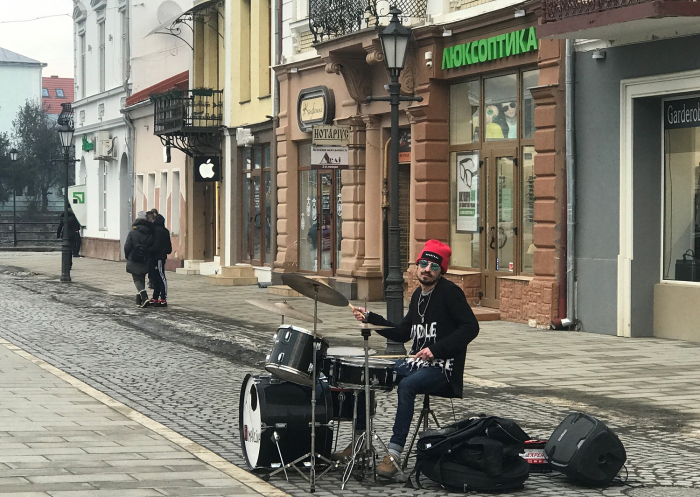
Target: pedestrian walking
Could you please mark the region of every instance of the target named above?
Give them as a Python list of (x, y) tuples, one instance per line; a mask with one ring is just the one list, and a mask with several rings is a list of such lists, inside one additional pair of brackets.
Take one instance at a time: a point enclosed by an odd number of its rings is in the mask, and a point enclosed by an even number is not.
[(131, 274), (137, 290), (136, 303), (141, 307), (146, 307), (150, 305), (148, 294), (145, 288), (145, 278), (149, 271), (151, 266), (150, 259), (150, 249), (154, 243), (153, 228), (153, 224), (147, 220), (145, 212), (139, 211), (125, 242), (124, 249), (126, 260), (126, 271)]
[(154, 209), (150, 214), (153, 218), (153, 237), (154, 241), (149, 250), (151, 258), (151, 267), (150, 278), (153, 284), (153, 296), (150, 301), (152, 305), (163, 307), (167, 306), (167, 281), (165, 273), (165, 264), (167, 257), (172, 251), (171, 239), (169, 230), (165, 226), (165, 218)]
[(70, 205), (67, 205), (67, 219), (64, 220), (64, 212), (59, 217), (59, 224), (57, 230), (57, 238), (62, 240), (63, 232), (63, 228), (67, 229), (68, 237), (71, 246), (70, 255), (70, 266), (72, 269), (72, 258), (77, 255), (75, 249), (76, 243), (80, 243), (80, 232), (81, 226), (74, 213)]

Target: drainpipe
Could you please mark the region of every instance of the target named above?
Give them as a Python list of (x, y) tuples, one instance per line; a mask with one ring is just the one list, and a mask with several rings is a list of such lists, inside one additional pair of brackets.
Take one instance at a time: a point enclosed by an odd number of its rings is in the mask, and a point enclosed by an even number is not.
[[(273, 261), (268, 261), (272, 269), (274, 270), (277, 251), (277, 148), (277, 142), (276, 131), (279, 125), (280, 97), (280, 86), (275, 71), (271, 71), (273, 100), (272, 119), (272, 130), (271, 155), (274, 159), (271, 177), (271, 190), (273, 193), (271, 216), (271, 253), (273, 256)], [(274, 0), (274, 5), (275, 19), (274, 26), (272, 63), (275, 67), (281, 65), (282, 46), (282, 0)]]
[(575, 191), (575, 145), (574, 102), (574, 75), (575, 51), (574, 46), (575, 40), (567, 39), (566, 45), (565, 89), (566, 93), (565, 101), (566, 113), (566, 220), (567, 224), (566, 231), (566, 317), (553, 323), (558, 328), (575, 328), (576, 324), (575, 245), (575, 208), (576, 204)]
[[(128, 129), (127, 146), (129, 151), (128, 158), (128, 172), (130, 180), (129, 199), (129, 207), (128, 211), (129, 215), (129, 223), (133, 219), (134, 179), (134, 160), (135, 126), (125, 107), (122, 111), (124, 121)], [(126, 4), (127, 32), (127, 66), (126, 77), (123, 83), (126, 98), (130, 97), (129, 82), (131, 75), (130, 51), (131, 33), (130, 27), (131, 25), (131, 7), (129, 1)]]

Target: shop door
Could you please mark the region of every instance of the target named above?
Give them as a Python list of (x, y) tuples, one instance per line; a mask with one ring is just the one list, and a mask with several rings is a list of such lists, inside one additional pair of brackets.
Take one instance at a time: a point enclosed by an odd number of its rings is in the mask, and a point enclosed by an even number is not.
[(269, 144), (264, 146), (243, 150), (244, 172), (242, 189), (243, 243), (242, 260), (257, 266), (261, 266), (271, 261), (271, 175), (269, 161)]
[[(307, 216), (302, 212), (300, 255), (300, 270), (315, 272), (320, 275), (331, 276), (335, 274), (340, 258), (340, 250), (342, 223), (342, 215), (340, 199), (340, 171), (331, 171), (311, 170), (302, 172), (302, 182), (300, 190), (302, 194), (302, 209), (308, 211)], [(307, 218), (310, 223), (306, 226)]]
[(484, 293), (482, 301), (486, 307), (499, 307), (499, 277), (512, 275), (514, 270), (516, 249), (516, 238), (518, 230), (517, 219), (515, 215), (516, 195), (517, 190), (515, 185), (517, 157), (517, 149), (513, 148), (493, 149), (486, 157), (483, 164), (485, 181), (483, 185), (483, 205), (485, 216), (485, 235), (483, 239), (482, 253), (485, 254), (482, 272), (482, 286)]

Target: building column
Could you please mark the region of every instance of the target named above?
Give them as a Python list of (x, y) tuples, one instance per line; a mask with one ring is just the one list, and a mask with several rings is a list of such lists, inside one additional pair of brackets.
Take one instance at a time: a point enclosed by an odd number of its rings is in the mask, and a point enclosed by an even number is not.
[(365, 141), (364, 208), (364, 218), (372, 221), (364, 224), (364, 259), (362, 265), (354, 272), (357, 279), (357, 298), (361, 300), (375, 301), (383, 299), (382, 268), (381, 264), (382, 252), (382, 197), (383, 179), (382, 168), (383, 162), (381, 132), (381, 117), (373, 115), (362, 116), (365, 126)]

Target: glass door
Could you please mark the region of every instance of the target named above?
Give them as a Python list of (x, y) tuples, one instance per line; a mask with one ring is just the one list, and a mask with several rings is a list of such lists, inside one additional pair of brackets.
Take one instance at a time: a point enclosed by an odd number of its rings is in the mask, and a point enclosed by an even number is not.
[(270, 235), (271, 229), (271, 184), (270, 161), (270, 147), (266, 144), (261, 147), (245, 148), (241, 150), (243, 172), (242, 191), (242, 260), (260, 266), (272, 260)]
[(517, 148), (493, 149), (484, 163), (486, 181), (484, 186), (485, 218), (485, 228), (486, 232), (484, 252), (486, 256), (482, 273), (482, 285), (484, 289), (483, 304), (490, 307), (499, 307), (499, 276), (513, 275), (515, 263), (517, 227), (515, 211), (516, 202), (515, 175), (517, 160)]

